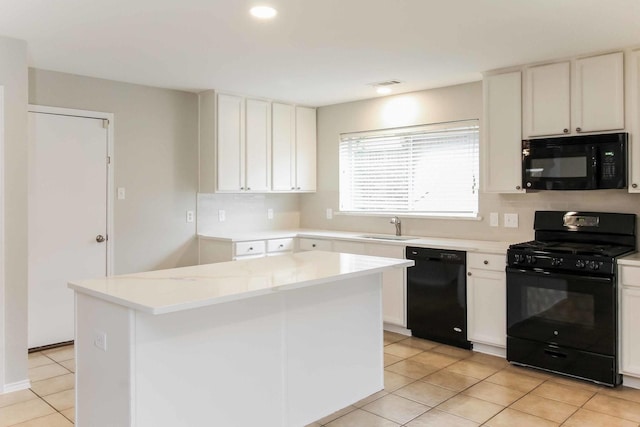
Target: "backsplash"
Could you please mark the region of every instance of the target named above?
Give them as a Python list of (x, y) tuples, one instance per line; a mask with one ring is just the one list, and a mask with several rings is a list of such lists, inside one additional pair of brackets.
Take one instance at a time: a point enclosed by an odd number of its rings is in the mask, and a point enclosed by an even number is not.
[[(197, 218), (197, 230), (199, 234), (215, 234), (236, 232), (299, 228), (300, 224), (300, 216), (299, 195), (295, 194), (220, 194), (198, 193), (197, 202), (198, 213)], [(224, 210), (225, 221), (219, 221), (219, 210)], [(268, 219), (268, 209), (273, 209), (273, 219)]]

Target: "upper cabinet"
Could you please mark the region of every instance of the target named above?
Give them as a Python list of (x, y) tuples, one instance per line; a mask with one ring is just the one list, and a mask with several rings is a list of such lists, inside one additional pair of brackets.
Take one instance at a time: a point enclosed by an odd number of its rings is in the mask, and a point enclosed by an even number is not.
[(628, 104), (629, 129), (631, 136), (629, 146), (629, 192), (636, 193), (640, 192), (640, 161), (640, 50), (634, 50), (628, 56), (627, 67), (628, 73), (628, 85), (629, 89)]
[(523, 110), (524, 118), (524, 137), (553, 136), (617, 130), (624, 129), (624, 61), (622, 52), (608, 54), (525, 68), (525, 84)]
[(277, 103), (273, 103), (272, 109), (273, 119), (273, 147), (272, 190), (279, 192), (308, 192), (316, 190), (316, 109)]
[(481, 154), (483, 176), (482, 183), (484, 192), (511, 193), (522, 193), (521, 158), (521, 71), (512, 72), (485, 76), (483, 83), (484, 115), (483, 120), (483, 134)]
[(274, 191), (315, 191), (316, 167), (316, 109), (272, 102), (268, 100), (247, 98), (242, 96), (207, 91), (200, 94), (200, 192), (255, 192), (262, 193)]

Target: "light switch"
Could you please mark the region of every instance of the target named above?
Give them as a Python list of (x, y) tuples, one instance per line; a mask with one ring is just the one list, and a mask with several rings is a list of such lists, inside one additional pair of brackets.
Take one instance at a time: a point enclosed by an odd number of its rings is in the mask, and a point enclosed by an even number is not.
[(120, 200), (124, 200), (125, 198), (125, 188), (123, 187), (118, 187), (117, 190), (117, 199)]
[(490, 226), (493, 227), (498, 227), (499, 225), (499, 214), (496, 212), (491, 212), (490, 215)]
[(268, 208), (270, 209), (267, 209), (267, 215), (268, 219), (272, 220), (274, 217), (274, 212), (272, 208)]
[(98, 331), (94, 331), (94, 345), (98, 348), (106, 352), (107, 350), (107, 336), (105, 332)]
[(219, 222), (224, 222), (226, 219), (226, 214), (225, 210), (218, 210), (218, 218)]
[(187, 211), (186, 214), (186, 222), (189, 223), (193, 223), (194, 221), (194, 211)]
[(504, 216), (504, 221), (503, 223), (505, 228), (518, 228), (518, 214), (513, 213), (509, 213), (509, 214), (505, 213)]
[(332, 208), (327, 208), (326, 211), (326, 219), (332, 219), (333, 217), (333, 213)]

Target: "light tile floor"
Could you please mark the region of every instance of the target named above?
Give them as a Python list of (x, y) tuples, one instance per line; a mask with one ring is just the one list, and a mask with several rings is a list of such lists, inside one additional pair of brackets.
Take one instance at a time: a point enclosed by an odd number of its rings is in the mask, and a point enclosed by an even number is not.
[[(399, 426), (414, 427), (465, 426), (516, 427), (542, 426), (595, 427), (640, 427), (640, 390), (623, 387), (613, 389), (510, 365), (503, 359), (385, 331), (385, 389), (365, 399), (313, 423), (309, 427), (392, 427)], [(0, 426), (57, 427), (73, 426), (74, 417), (74, 376), (75, 366), (73, 345), (32, 354), (28, 357), (32, 389), (0, 396)]]

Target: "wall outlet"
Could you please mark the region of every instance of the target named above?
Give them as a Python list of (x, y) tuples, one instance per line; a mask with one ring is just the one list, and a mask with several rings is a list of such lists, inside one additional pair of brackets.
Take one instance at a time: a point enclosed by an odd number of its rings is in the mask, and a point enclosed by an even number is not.
[(223, 222), (226, 221), (226, 214), (225, 210), (218, 210), (218, 220), (219, 222)]
[(268, 208), (270, 209), (267, 209), (267, 216), (269, 220), (272, 220), (274, 217), (274, 212), (272, 208)]
[(509, 214), (505, 213), (503, 223), (505, 228), (518, 228), (518, 214), (510, 213)]
[(105, 332), (97, 331), (94, 334), (94, 345), (98, 348), (106, 352), (107, 350), (107, 336)]
[(194, 211), (186, 211), (186, 222), (189, 223), (193, 223), (194, 221)]
[(490, 226), (493, 227), (498, 227), (499, 225), (499, 213), (495, 212), (491, 212), (490, 215)]
[(332, 219), (333, 217), (333, 212), (332, 208), (327, 208), (326, 211), (326, 219)]
[(125, 189), (124, 187), (120, 187), (118, 188), (117, 189), (117, 199), (120, 200), (124, 200), (126, 195), (125, 193)]

